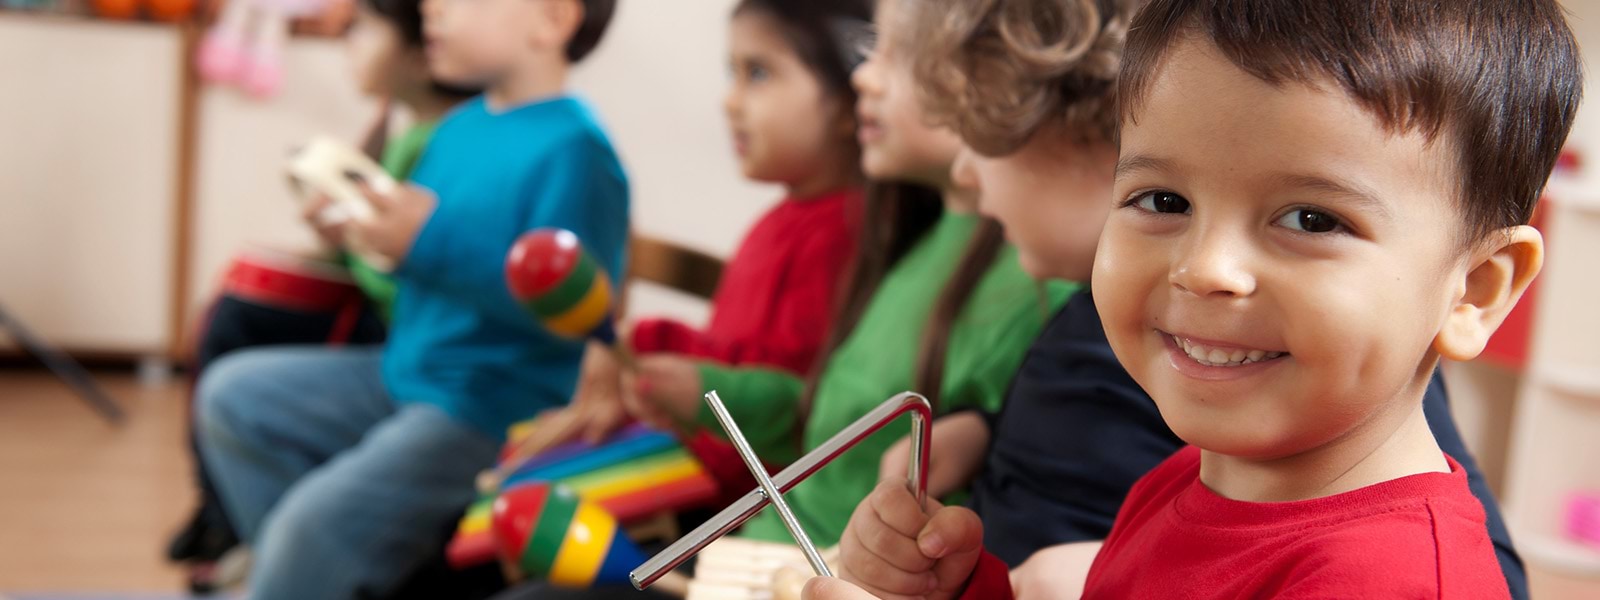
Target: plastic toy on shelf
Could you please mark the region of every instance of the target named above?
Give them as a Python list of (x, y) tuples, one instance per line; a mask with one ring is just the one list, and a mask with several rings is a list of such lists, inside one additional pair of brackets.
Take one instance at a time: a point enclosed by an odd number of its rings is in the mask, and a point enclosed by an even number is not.
[(235, 86), (256, 98), (266, 98), (274, 95), (280, 87), (283, 77), (283, 50), (289, 31), (291, 19), (318, 14), (328, 0), (228, 0), (223, 6), (215, 24), (199, 45), (196, 61), (201, 77), (211, 83)]
[(1567, 502), (1565, 526), (1568, 537), (1587, 546), (1596, 552), (1600, 552), (1600, 491), (1574, 492)]

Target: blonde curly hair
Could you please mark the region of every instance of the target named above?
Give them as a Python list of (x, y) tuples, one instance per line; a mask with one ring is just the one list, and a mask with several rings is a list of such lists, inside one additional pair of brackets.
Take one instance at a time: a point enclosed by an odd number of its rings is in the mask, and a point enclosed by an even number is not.
[(918, 83), (918, 96), (931, 120), (955, 130), (972, 149), (989, 156), (1007, 155), (1025, 144), (1037, 131), (1054, 124), (1085, 142), (1114, 142), (1117, 133), (1116, 82), (1129, 22), (1141, 0), (898, 0), (905, 33), (897, 42), (911, 61), (912, 74)]

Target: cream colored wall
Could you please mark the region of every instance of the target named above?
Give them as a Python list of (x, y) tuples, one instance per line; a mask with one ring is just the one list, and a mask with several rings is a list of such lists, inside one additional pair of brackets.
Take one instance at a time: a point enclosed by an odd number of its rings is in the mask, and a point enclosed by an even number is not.
[[(611, 30), (597, 52), (578, 68), (574, 86), (597, 105), (624, 157), (634, 188), (634, 227), (638, 232), (667, 239), (726, 256), (732, 252), (747, 227), (782, 194), (778, 188), (748, 183), (739, 173), (720, 106), (726, 83), (726, 22), (734, 0), (632, 1), (620, 2)], [(695, 321), (705, 318), (704, 304), (644, 284), (633, 289), (632, 314), (664, 314)]]

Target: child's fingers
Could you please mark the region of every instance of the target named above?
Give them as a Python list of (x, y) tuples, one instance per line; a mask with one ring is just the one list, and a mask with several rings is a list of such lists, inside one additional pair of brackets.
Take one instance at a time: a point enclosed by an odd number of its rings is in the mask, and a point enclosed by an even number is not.
[(879, 597), (896, 599), (907, 598), (920, 599), (937, 588), (938, 580), (932, 571), (908, 572), (899, 570), (882, 562), (876, 562), (869, 560), (850, 560), (840, 565), (837, 571), (837, 576)]
[(976, 513), (963, 507), (946, 507), (935, 514), (919, 539), (919, 546), (923, 552), (932, 556), (940, 556), (933, 570), (937, 580), (936, 590), (929, 598), (954, 598), (966, 584), (982, 553), (982, 525)]
[(888, 449), (880, 460), (880, 471), (879, 478), (883, 480), (892, 480), (907, 477), (910, 460), (910, 438), (907, 436), (898, 441)]
[(876, 597), (848, 583), (835, 578), (815, 577), (808, 581), (803, 588), (802, 595), (802, 600), (869, 600)]
[(316, 193), (307, 198), (301, 215), (308, 221), (315, 222), (319, 222), (321, 212), (333, 203), (331, 198), (324, 194), (320, 193)]
[(918, 536), (919, 547), (925, 555), (936, 558), (982, 549), (982, 527), (980, 519), (971, 510), (961, 507), (945, 507), (935, 513)]
[(354, 183), (357, 189), (377, 213), (382, 214), (390, 211), (395, 207), (396, 201), (388, 196), (376, 192), (367, 182), (359, 181)]
[(898, 571), (921, 573), (931, 569), (934, 559), (923, 554), (918, 545), (917, 538), (895, 530), (878, 515), (873, 508), (865, 504), (858, 506), (845, 533), (855, 544), (849, 548), (852, 560), (862, 558), (862, 564), (880, 561)]
[[(904, 479), (896, 480), (891, 478), (880, 482), (865, 502), (883, 523), (890, 529), (906, 537), (915, 538), (928, 523), (930, 511), (925, 512), (925, 506), (920, 506), (909, 490)], [(937, 501), (932, 504), (937, 509)]]
[(626, 413), (623, 409), (619, 399), (613, 399), (609, 403), (592, 405), (586, 409), (589, 413), (590, 418), (586, 424), (583, 438), (590, 443), (599, 443), (618, 429), (626, 422)]

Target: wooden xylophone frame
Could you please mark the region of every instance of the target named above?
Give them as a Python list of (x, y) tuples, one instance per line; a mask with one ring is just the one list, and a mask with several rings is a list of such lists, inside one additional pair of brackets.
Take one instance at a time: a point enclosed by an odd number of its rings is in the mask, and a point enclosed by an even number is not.
[[(921, 505), (925, 501), (932, 419), (932, 406), (927, 398), (914, 392), (903, 392), (890, 398), (773, 477), (773, 482), (779, 493), (786, 492), (870, 435), (882, 429), (902, 414), (912, 414), (912, 455), (908, 470), (908, 485)], [(629, 574), (635, 589), (644, 590), (712, 542), (738, 528), (771, 502), (759, 486), (642, 564)]]

